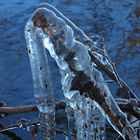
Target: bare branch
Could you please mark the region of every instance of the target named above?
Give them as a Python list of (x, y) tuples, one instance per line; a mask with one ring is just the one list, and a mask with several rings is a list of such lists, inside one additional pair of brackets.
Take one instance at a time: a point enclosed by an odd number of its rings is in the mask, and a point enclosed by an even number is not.
[[(24, 113), (37, 112), (38, 110), (37, 106), (35, 105), (29, 105), (25, 106), (11, 107), (0, 107), (0, 114), (17, 114)], [(133, 106), (132, 106), (130, 102), (128, 101), (120, 100), (120, 101), (118, 100), (116, 101), (120, 108), (123, 112), (126, 112), (131, 114), (137, 118), (140, 119), (140, 112), (133, 108), (137, 108)], [(64, 109), (66, 107), (66, 103), (64, 102), (59, 102), (61, 103), (57, 103), (56, 106), (56, 110), (60, 109)]]
[[(1, 134), (6, 135), (13, 140), (22, 140), (22, 138), (21, 138), (14, 133), (14, 132), (8, 130), (6, 131), (1, 132)], [(4, 128), (4, 126), (0, 124), (0, 128)]]
[(0, 133), (4, 132), (5, 131), (12, 130), (18, 128), (27, 128), (28, 130), (29, 127), (36, 126), (40, 126), (40, 122), (32, 122), (34, 123), (27, 121), (29, 120), (23, 119), (20, 120), (15, 124), (3, 127), (0, 129)]
[(37, 106), (35, 105), (27, 105), (29, 106), (25, 106), (11, 107), (0, 107), (0, 114), (12, 114), (25, 113), (34, 112), (38, 111)]
[[(12, 107), (0, 107), (0, 114), (15, 114), (24, 113), (37, 112), (38, 110), (37, 106), (35, 105), (26, 105), (28, 106), (24, 106)], [(56, 106), (56, 110), (65, 108), (66, 105), (65, 102), (59, 102), (61, 103), (57, 103)]]

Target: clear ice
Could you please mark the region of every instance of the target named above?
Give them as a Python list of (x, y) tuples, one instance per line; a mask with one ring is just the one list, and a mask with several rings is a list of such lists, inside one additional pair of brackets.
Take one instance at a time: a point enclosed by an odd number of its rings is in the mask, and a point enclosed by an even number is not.
[(37, 106), (40, 112), (39, 120), (43, 129), (45, 137), (48, 137), (48, 139), (53, 139), (54, 136), (52, 134), (56, 132), (54, 132), (55, 128), (55, 107), (53, 91), (52, 87), (50, 71), (49, 67), (46, 53), (42, 43), (42, 30), (34, 27), (32, 22), (31, 19), (29, 19), (26, 25), (25, 30), (25, 34), (27, 45), (29, 57), (31, 68), (32, 75), (33, 79), (34, 91), (34, 95), (37, 100)]
[[(51, 42), (51, 39), (46, 35), (48, 34), (43, 34), (43, 42), (44, 46), (48, 49), (51, 55), (56, 61), (59, 67), (62, 78), (61, 80), (63, 92), (65, 97), (66, 97), (67, 106), (66, 111), (68, 115), (68, 119), (71, 120), (70, 116), (69, 107), (69, 106), (73, 108), (74, 109), (74, 113), (76, 125), (77, 137), (76, 139), (79, 140), (83, 139), (86, 140), (92, 140), (96, 138), (105, 139), (105, 120), (102, 116), (98, 109), (95, 110), (95, 105), (94, 101), (90, 100), (90, 99), (80, 95), (80, 92), (77, 90), (71, 90), (71, 84), (75, 77), (75, 71), (79, 72), (83, 72), (83, 71), (90, 77), (92, 77), (92, 69), (90, 61), (90, 58), (88, 54), (88, 50), (83, 46), (83, 44), (75, 40), (74, 39), (74, 33), (71, 27), (67, 25), (66, 24), (63, 20), (57, 17), (56, 17), (54, 13), (50, 11), (45, 11), (47, 16), (50, 17), (52, 24), (54, 21), (57, 25), (58, 26), (53, 26), (53, 30), (52, 31), (56, 38), (63, 30), (64, 32), (65, 38), (63, 38), (62, 43), (57, 46), (57, 42), (53, 42), (55, 43), (55, 45)], [(97, 117), (98, 115), (98, 119), (94, 120), (95, 117), (92, 117), (96, 114)], [(56, 41), (53, 37), (52, 41)], [(39, 9), (34, 13), (39, 12)], [(99, 128), (102, 127), (102, 129)], [(61, 27), (56, 27), (59, 26)]]
[[(137, 139), (133, 134), (133, 128), (131, 128), (130, 124), (125, 115), (120, 109), (117, 105), (112, 96), (107, 86), (104, 81), (102, 74), (97, 70), (96, 65), (92, 62), (90, 58), (89, 51), (97, 50), (97, 53), (100, 48), (97, 48), (98, 44), (97, 45), (98, 41), (94, 41), (95, 38), (91, 39), (85, 35), (83, 31), (82, 31), (77, 27), (69, 20), (57, 10), (49, 4), (43, 4), (33, 13), (33, 17), (38, 14), (38, 13), (42, 15), (47, 19), (48, 23), (47, 27), (38, 27), (36, 31), (39, 31), (38, 38), (42, 38), (42, 43), (49, 52), (51, 56), (55, 59), (60, 70), (62, 78), (61, 80), (63, 93), (66, 99), (67, 105), (66, 111), (68, 115), (69, 124), (71, 124), (71, 118), (69, 106), (74, 109), (74, 114), (76, 125), (76, 139), (79, 140), (83, 139), (86, 140), (94, 140), (98, 139), (102, 140), (105, 139), (105, 117), (115, 130), (125, 139), (125, 136), (128, 135), (128, 130), (131, 130), (129, 136), (133, 139)], [(100, 59), (103, 59), (103, 63), (108, 63), (106, 59), (105, 62), (103, 58), (100, 54), (96, 53), (94, 55)], [(30, 38), (35, 36), (32, 34), (25, 34)], [(34, 41), (32, 38), (32, 42), (36, 42), (37, 37)], [(32, 46), (31, 44), (27, 46)], [(96, 97), (101, 97), (99, 99)]]

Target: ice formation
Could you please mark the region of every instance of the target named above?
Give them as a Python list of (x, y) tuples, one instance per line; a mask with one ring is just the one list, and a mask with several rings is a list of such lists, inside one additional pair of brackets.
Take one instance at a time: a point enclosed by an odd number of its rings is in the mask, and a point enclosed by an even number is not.
[[(60, 72), (62, 76), (61, 82), (64, 95), (66, 97), (67, 103), (67, 108), (66, 110), (68, 114), (68, 119), (71, 120), (70, 116), (69, 107), (70, 106), (74, 109), (74, 113), (77, 129), (76, 127), (77, 135), (77, 139), (80, 139), (79, 140), (83, 138), (88, 140), (100, 137), (100, 138), (104, 139), (105, 135), (104, 136), (105, 131), (105, 127), (104, 118), (98, 116), (99, 120), (96, 120), (96, 124), (95, 126), (93, 118), (94, 119), (93, 115), (95, 114), (95, 109), (94, 111), (95, 106), (94, 101), (93, 101), (88, 98), (85, 99), (85, 97), (80, 95), (80, 92), (77, 90), (71, 90), (71, 88), (72, 80), (74, 84), (75, 73), (77, 70), (77, 76), (83, 73), (84, 67), (86, 68), (85, 71), (88, 75), (88, 71), (92, 71), (90, 64), (91, 63), (86, 63), (87, 59), (91, 60), (88, 54), (88, 50), (82, 45), (82, 43), (72, 40), (74, 39), (73, 32), (72, 28), (65, 23), (64, 21), (59, 18), (54, 19), (55, 15), (52, 15), (52, 20), (57, 20), (58, 26), (60, 25), (62, 27), (53, 26), (54, 31), (52, 31), (56, 38), (62, 31), (62, 29), (65, 33), (65, 38), (67, 38), (65, 41), (65, 46), (61, 48), (58, 48), (59, 46), (55, 49), (49, 38), (47, 34), (42, 34), (42, 38), (44, 46), (48, 49), (51, 55), (56, 61), (60, 69)], [(99, 132), (94, 133), (94, 132), (96, 128)], [(55, 41), (55, 38), (52, 38), (52, 42)], [(98, 126), (98, 122), (103, 125), (99, 125)], [(102, 126), (103, 130), (99, 128)], [(98, 112), (100, 111), (96, 109), (97, 113)], [(83, 56), (83, 58), (80, 57)], [(73, 60), (70, 59), (72, 58)], [(92, 128), (91, 126), (92, 123)]]
[(74, 33), (74, 35), (75, 39), (79, 41), (83, 44), (91, 51), (92, 51), (93, 54), (94, 52), (94, 56), (98, 58), (103, 64), (107, 65), (111, 66), (110, 65), (106, 59), (103, 55), (100, 55), (104, 53), (102, 50), (103, 50), (103, 46), (105, 45), (104, 41), (104, 37), (103, 39), (102, 37), (97, 35), (93, 36), (90, 36), (90, 38), (79, 28), (74, 24), (65, 16), (59, 11), (54, 7), (51, 5), (47, 3), (43, 3), (39, 5), (39, 8), (45, 8), (50, 10), (54, 12), (56, 15), (58, 17), (65, 21), (65, 23), (73, 29)]
[[(38, 38), (42, 38), (42, 43), (49, 52), (51, 56), (55, 59), (59, 67), (62, 78), (61, 80), (63, 92), (66, 99), (67, 104), (67, 108), (68, 118), (70, 122), (71, 118), (69, 110), (69, 105), (74, 109), (74, 113), (76, 124), (77, 136), (77, 140), (81, 140), (82, 139), (86, 140), (101, 139), (105, 139), (105, 125), (104, 120), (102, 115), (104, 115), (110, 123), (115, 130), (125, 139), (129, 134), (129, 138), (134, 139), (138, 139), (133, 135), (134, 130), (130, 125), (125, 115), (119, 108), (115, 102), (107, 86), (104, 81), (102, 74), (97, 70), (95, 66), (91, 61), (89, 51), (96, 49), (95, 42), (87, 37), (84, 33), (58, 11), (53, 7), (47, 4), (43, 4), (44, 8), (39, 8), (34, 12), (32, 17), (33, 23), (36, 28), (37, 33), (30, 34), (27, 29), (27, 32), (26, 36), (32, 37), (37, 36), (35, 40), (33, 39), (31, 40), (35, 43)], [(97, 52), (95, 55), (100, 58)], [(28, 46), (32, 46), (30, 43)], [(100, 114), (99, 109), (101, 112)]]
[(55, 108), (53, 92), (52, 87), (50, 72), (48, 62), (46, 53), (42, 43), (42, 31), (40, 28), (36, 28), (34, 27), (32, 22), (31, 19), (29, 19), (26, 25), (25, 30), (25, 36), (26, 38), (28, 51), (30, 62), (32, 74), (34, 87), (34, 95), (37, 100), (37, 102), (38, 108), (40, 112), (40, 116), (39, 120), (42, 125), (40, 126), (43, 126), (45, 131), (45, 136), (51, 139), (53, 137), (52, 133), (53, 135), (55, 128)]

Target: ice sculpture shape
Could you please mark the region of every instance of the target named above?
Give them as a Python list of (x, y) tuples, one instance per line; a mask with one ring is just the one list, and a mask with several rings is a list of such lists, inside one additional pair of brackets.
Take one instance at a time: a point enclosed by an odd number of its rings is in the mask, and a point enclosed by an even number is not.
[(91, 36), (90, 38), (79, 28), (74, 24), (65, 16), (59, 11), (54, 7), (51, 5), (47, 3), (43, 3), (38, 6), (40, 8), (45, 8), (51, 10), (49, 11), (53, 11), (56, 15), (58, 17), (64, 20), (68, 26), (69, 26), (73, 29), (74, 33), (74, 35), (75, 39), (79, 41), (83, 44), (91, 51), (92, 51), (93, 54), (94, 52), (94, 56), (98, 59), (105, 65), (109, 66), (110, 68), (110, 63), (108, 63), (108, 60), (102, 55), (101, 54), (105, 53), (102, 51), (103, 47), (103, 45), (105, 45), (103, 40), (104, 40), (101, 36), (95, 35), (96, 36)]
[[(124, 139), (126, 138), (133, 139), (137, 139), (137, 135), (133, 135), (134, 131), (130, 124), (125, 115), (119, 108), (115, 102), (107, 86), (104, 81), (102, 74), (98, 71), (91, 61), (90, 56), (88, 52), (96, 48), (93, 41), (86, 36), (83, 31), (78, 28), (53, 7), (47, 4), (47, 7), (45, 4), (45, 8), (38, 8), (33, 14), (32, 20), (34, 26), (42, 30), (40, 35), (45, 48), (47, 48), (51, 55), (56, 61), (59, 67), (62, 78), (61, 82), (62, 84), (63, 92), (66, 98), (67, 102), (67, 113), (69, 114), (68, 106), (71, 106), (75, 111), (74, 113), (77, 126), (77, 139), (81, 140), (82, 139), (88, 140), (95, 139), (95, 136), (90, 135), (95, 133), (87, 133), (90, 132), (94, 132), (95, 128), (92, 127), (96, 125), (102, 126), (98, 124), (100, 123), (95, 124), (95, 118), (100, 120), (100, 115), (96, 114), (94, 109), (90, 108), (93, 107), (100, 109), (101, 113), (105, 116), (112, 126)], [(97, 138), (104, 139), (104, 130), (99, 128), (99, 132)], [(90, 125), (91, 121), (93, 121), (94, 125)], [(70, 117), (68, 114), (69, 119), (70, 121)]]
[[(84, 47), (82, 43), (78, 42), (75, 39), (75, 43), (73, 40), (74, 39), (74, 35), (73, 31), (71, 27), (66, 25), (66, 24), (62, 19), (58, 18), (54, 18), (55, 14), (51, 12), (46, 14), (50, 17), (51, 17), (52, 23), (56, 21), (56, 25), (52, 25), (52, 29), (50, 35), (50, 31), (51, 30), (43, 28), (44, 32), (48, 32), (42, 36), (46, 36), (42, 38), (44, 43), (44, 45), (49, 51), (52, 57), (56, 60), (59, 67), (62, 78), (61, 80), (63, 92), (66, 98), (68, 105), (75, 109), (75, 114), (74, 112), (76, 122), (77, 130), (77, 139), (80, 139), (79, 140), (83, 138), (88, 140), (93, 139), (96, 137), (94, 131), (97, 128), (92, 124), (94, 127), (90, 127), (90, 125), (93, 119), (91, 116), (92, 115), (91, 111), (95, 113), (94, 109), (91, 110), (91, 103), (93, 107), (94, 101), (89, 100), (91, 99), (85, 99), (85, 97), (80, 95), (80, 94), (79, 90), (70, 90), (72, 81), (75, 82), (74, 77), (75, 79), (75, 73), (77, 70), (79, 77), (81, 73), (82, 75), (84, 69), (87, 74), (91, 73), (92, 70), (89, 62), (90, 62), (90, 58), (88, 54), (88, 50)], [(54, 46), (51, 42), (49, 38), (47, 36), (49, 36), (52, 40), (52, 42), (56, 40), (57, 40), (57, 35), (60, 35), (62, 31), (63, 31), (65, 35), (61, 43), (61, 39), (60, 41), (61, 45), (64, 41), (65, 45), (65, 46), (60, 49), (59, 46), (57, 46), (57, 42), (53, 42), (56, 44), (56, 48), (54, 48)], [(105, 136), (105, 134), (104, 136), (105, 130), (104, 125), (105, 125), (103, 117), (97, 117), (100, 119), (98, 120), (102, 125), (103, 128), (100, 132), (100, 136), (103, 140)], [(51, 38), (51, 33), (54, 34), (56, 38), (52, 38)], [(67, 113), (70, 114), (69, 111), (69, 107), (67, 107)], [(71, 120), (70, 115), (68, 115), (69, 120)], [(89, 104), (86, 104), (87, 100), (88, 100)], [(71, 66), (69, 68), (69, 64), (70, 62)], [(72, 49), (72, 52), (68, 51)], [(91, 75), (88, 76), (91, 77)]]
[(55, 114), (55, 108), (53, 92), (52, 87), (50, 72), (48, 62), (46, 53), (42, 43), (42, 31), (40, 28), (36, 28), (34, 27), (32, 22), (31, 19), (29, 19), (26, 25), (25, 30), (25, 36), (26, 38), (28, 51), (30, 62), (32, 74), (34, 87), (34, 95), (37, 100), (37, 105), (40, 112), (40, 116), (39, 120), (44, 128), (45, 132), (44, 131), (45, 137), (49, 137), (49, 139), (53, 139), (55, 132), (54, 133), (55, 127), (55, 120), (54, 122)]

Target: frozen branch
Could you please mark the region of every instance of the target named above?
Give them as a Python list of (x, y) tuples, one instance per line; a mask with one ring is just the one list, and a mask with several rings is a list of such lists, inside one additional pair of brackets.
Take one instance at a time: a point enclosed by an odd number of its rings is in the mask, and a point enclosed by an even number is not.
[[(101, 62), (90, 52), (89, 53), (93, 62), (102, 70), (112, 79), (119, 84), (118, 81), (118, 80), (113, 72), (108, 68)], [(133, 94), (133, 92), (123, 80), (119, 77), (119, 80), (123, 86), (123, 87), (125, 94), (124, 96), (128, 99), (130, 98), (128, 97), (135, 98), (138, 102), (138, 104), (140, 108), (140, 103), (139, 99), (135, 94), (134, 92)]]
[(18, 128), (27, 128), (28, 130), (29, 127), (36, 126), (36, 125), (39, 126), (40, 124), (40, 122), (35, 122), (31, 123), (27, 120), (26, 119), (22, 119), (20, 120), (15, 124), (3, 127), (0, 129), (0, 133), (4, 132), (5, 131), (12, 130)]
[[(37, 106), (35, 105), (26, 105), (28, 106), (24, 106), (10, 107), (0, 107), (0, 114), (15, 114), (26, 113), (37, 112), (38, 110)], [(116, 101), (118, 105), (123, 112), (126, 112), (134, 116), (139, 119), (140, 119), (140, 113), (139, 110), (138, 112), (139, 108), (137, 110), (134, 108), (137, 108), (130, 103), (132, 102), (126, 101), (122, 101), (122, 100), (120, 101), (118, 100)], [(63, 109), (65, 109), (66, 105), (66, 103), (64, 102), (59, 102), (61, 103), (57, 103), (56, 106), (56, 110)]]

